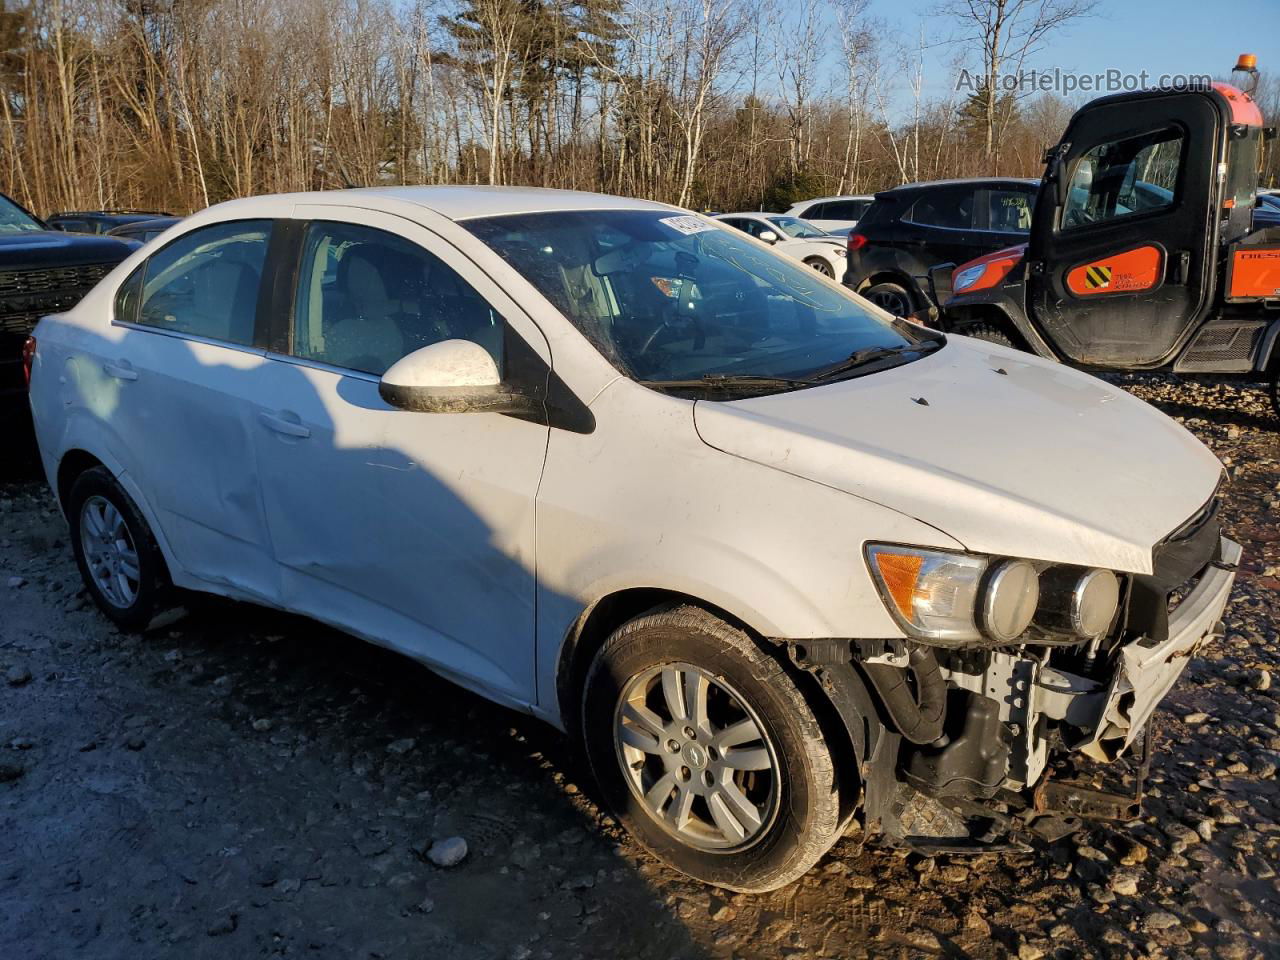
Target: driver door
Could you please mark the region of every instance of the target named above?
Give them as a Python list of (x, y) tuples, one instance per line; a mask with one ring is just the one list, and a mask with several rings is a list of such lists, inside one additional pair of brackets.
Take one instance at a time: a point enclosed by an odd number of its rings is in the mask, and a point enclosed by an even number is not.
[(1215, 243), (1214, 200), (1221, 118), (1213, 99), (1199, 91), (1106, 99), (1079, 111), (1068, 126), (1038, 197), (1029, 245), (1028, 304), (1045, 337), (1071, 362), (1106, 367), (1156, 366), (1170, 359), (1202, 317), (1213, 290), (1215, 265), (1211, 252)]

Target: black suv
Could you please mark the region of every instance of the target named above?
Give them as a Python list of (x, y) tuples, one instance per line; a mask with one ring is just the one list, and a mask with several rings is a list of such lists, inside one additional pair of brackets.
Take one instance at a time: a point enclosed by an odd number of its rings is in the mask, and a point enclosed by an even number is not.
[(110, 270), (139, 246), (136, 242), (112, 237), (79, 235), (54, 231), (8, 197), (0, 193), (0, 429), (7, 435), (17, 418), (27, 419), (26, 389), (22, 366), (23, 345), (40, 316), (70, 309)]
[(878, 194), (850, 236), (844, 283), (886, 310), (902, 317), (932, 307), (928, 294), (928, 270), (942, 262), (962, 263), (1002, 248), (1026, 242), (1039, 181), (1030, 179), (979, 178), (907, 184)]
[(97, 234), (105, 234), (116, 228), (163, 218), (173, 218), (169, 213), (131, 211), (89, 211), (85, 212), (62, 212), (51, 214), (44, 221), (52, 228), (60, 231)]

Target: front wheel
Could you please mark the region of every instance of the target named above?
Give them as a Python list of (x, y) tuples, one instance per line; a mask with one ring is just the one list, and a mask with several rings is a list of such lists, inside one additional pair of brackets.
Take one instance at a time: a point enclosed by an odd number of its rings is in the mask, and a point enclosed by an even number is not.
[(817, 257), (804, 261), (813, 269), (823, 276), (830, 278), (834, 278), (834, 272), (831, 266), (827, 261)]
[(1012, 348), (1017, 347), (1011, 338), (998, 327), (990, 323), (982, 322), (965, 327), (955, 332), (969, 337), (991, 343)]
[(582, 734), (588, 757), (609, 806), (640, 844), (670, 866), (698, 880), (744, 893), (774, 890), (800, 877), (831, 847), (840, 834), (840, 802), (833, 757), (810, 705), (788, 672), (748, 636), (698, 607), (685, 606), (642, 616), (615, 630), (594, 658), (587, 677), (582, 707)]

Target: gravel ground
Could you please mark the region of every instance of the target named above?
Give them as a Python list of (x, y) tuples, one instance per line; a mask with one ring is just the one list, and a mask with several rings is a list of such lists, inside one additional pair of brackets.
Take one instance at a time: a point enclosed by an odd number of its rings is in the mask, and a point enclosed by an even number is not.
[(392, 655), (299, 619), (214, 600), (194, 602), (172, 623), (138, 638), (116, 632), (82, 594), (61, 520), (42, 485), (19, 481), (0, 484), (0, 958), (314, 957), (609, 958), (972, 956), (1280, 957), (1280, 780), (1280, 684), (1276, 624), (1280, 617), (1280, 437), (1260, 390), (1132, 377), (1121, 381), (1132, 391), (1181, 419), (1229, 465), (1224, 521), (1247, 551), (1223, 638), (1196, 658), (1161, 710), (1158, 754), (1144, 820), (1127, 827), (1103, 826), (1032, 853), (930, 858), (844, 841), (806, 877), (782, 892), (758, 897), (724, 894), (688, 881), (649, 860), (596, 808), (582, 767), (562, 737), (534, 721), (486, 703)]

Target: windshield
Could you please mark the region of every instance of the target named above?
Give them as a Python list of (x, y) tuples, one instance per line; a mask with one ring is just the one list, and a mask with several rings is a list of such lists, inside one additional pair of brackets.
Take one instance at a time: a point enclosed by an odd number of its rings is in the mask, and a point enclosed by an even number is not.
[(686, 380), (718, 375), (801, 378), (846, 360), (852, 353), (877, 348), (905, 352), (918, 342), (937, 343), (905, 324), (879, 318), (852, 295), (822, 280), (810, 267), (760, 248), (738, 232), (695, 217), (655, 209), (519, 214), (463, 221), (463, 225), (505, 259), (569, 319), (613, 365), (634, 379), (649, 381)]
[(800, 219), (792, 217), (780, 216), (768, 218), (770, 222), (791, 238), (804, 239), (826, 237), (827, 233)]
[(43, 226), (23, 210), (15, 203), (2, 195), (0, 195), (0, 233), (34, 232), (44, 230)]

